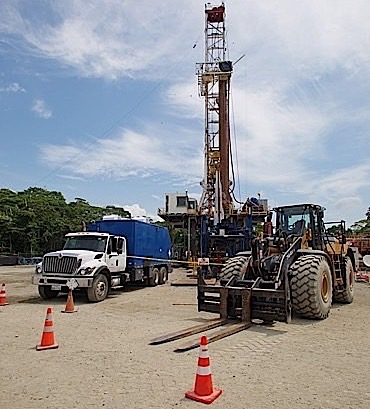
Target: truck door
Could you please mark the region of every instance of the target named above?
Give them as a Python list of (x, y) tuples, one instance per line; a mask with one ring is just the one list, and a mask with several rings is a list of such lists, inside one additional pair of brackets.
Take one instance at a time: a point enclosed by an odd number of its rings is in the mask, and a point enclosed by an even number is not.
[(126, 242), (124, 238), (116, 236), (111, 236), (109, 240), (108, 247), (108, 259), (107, 264), (109, 268), (112, 273), (116, 273), (124, 271), (126, 267)]

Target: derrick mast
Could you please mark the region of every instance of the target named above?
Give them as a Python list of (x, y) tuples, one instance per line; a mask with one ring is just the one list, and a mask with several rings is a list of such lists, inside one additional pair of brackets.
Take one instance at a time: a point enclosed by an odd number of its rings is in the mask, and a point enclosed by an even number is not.
[(226, 50), (225, 9), (224, 2), (219, 6), (211, 6), (208, 2), (205, 6), (205, 62), (197, 64), (197, 69), (199, 93), (205, 100), (205, 133), (204, 156), (204, 177), (201, 184), (203, 189), (200, 201), (199, 208), (201, 214), (206, 214), (214, 218), (214, 225), (232, 213), (233, 205), (230, 193), (230, 179), (229, 175), (230, 159), (229, 95), (230, 91), (230, 82), (232, 71), (232, 61), (226, 61)]
[(225, 7), (223, 2), (218, 6), (212, 6), (208, 2), (205, 6), (205, 57), (203, 62), (196, 65), (199, 94), (204, 99), (205, 113), (204, 150), (204, 175), (201, 183), (202, 192), (199, 204), (195, 199), (188, 196), (187, 192), (166, 193), (165, 209), (159, 209), (159, 215), (170, 224), (174, 231), (178, 233), (179, 253), (181, 249), (188, 255), (195, 257), (207, 258), (211, 261), (209, 266), (202, 266), (202, 275), (218, 274), (223, 262), (229, 257), (241, 252), (250, 250), (256, 224), (263, 222), (268, 213), (267, 199), (262, 201), (253, 197), (244, 201), (237, 201), (232, 194), (234, 189), (234, 180), (230, 182), (232, 160), (231, 155), (229, 108), (230, 92), (230, 85), (233, 68), (232, 62), (227, 59), (225, 16)]

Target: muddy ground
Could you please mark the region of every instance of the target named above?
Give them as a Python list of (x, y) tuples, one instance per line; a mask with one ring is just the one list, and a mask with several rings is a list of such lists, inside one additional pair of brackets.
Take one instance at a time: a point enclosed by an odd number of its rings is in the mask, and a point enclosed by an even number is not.
[[(8, 306), (0, 307), (0, 409), (22, 409), (121, 408), (136, 409), (159, 408), (198, 408), (205, 405), (184, 398), (185, 391), (193, 389), (198, 356), (198, 349), (182, 353), (173, 352), (174, 347), (182, 341), (156, 346), (147, 345), (152, 338), (200, 323), (215, 315), (196, 312), (196, 287), (176, 287), (169, 284), (153, 288), (140, 288), (114, 291), (110, 297), (102, 303), (92, 304), (87, 302), (84, 296), (75, 294), (75, 302), (78, 312), (74, 314), (63, 314), (67, 296), (61, 296), (50, 302), (38, 299), (37, 288), (30, 283), (31, 266), (10, 267), (0, 267), (0, 282), (6, 282)], [(370, 370), (370, 284), (357, 282), (355, 300), (351, 305), (334, 305), (329, 318), (323, 321), (294, 320), (291, 324), (277, 323), (272, 327), (254, 326), (247, 330), (209, 345), (213, 384), (223, 390), (223, 394), (211, 405), (215, 408), (256, 409), (276, 408), (313, 409), (370, 409)], [(47, 306), (53, 307), (53, 329), (59, 349), (36, 352), (35, 346), (40, 342)], [(171, 275), (171, 280), (185, 276), (185, 270), (178, 269)]]

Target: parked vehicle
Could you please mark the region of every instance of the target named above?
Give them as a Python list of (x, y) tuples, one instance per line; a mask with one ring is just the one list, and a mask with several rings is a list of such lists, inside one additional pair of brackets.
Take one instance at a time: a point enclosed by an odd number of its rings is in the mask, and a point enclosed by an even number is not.
[(171, 239), (167, 228), (153, 224), (133, 219), (127, 219), (116, 216), (104, 216), (103, 220), (95, 221), (89, 224), (85, 232), (67, 233), (64, 248), (61, 250), (45, 254), (42, 261), (38, 264), (32, 277), (32, 283), (38, 285), (39, 295), (44, 299), (54, 298), (61, 292), (67, 292), (72, 279), (78, 289), (86, 290), (89, 301), (94, 302), (103, 301), (107, 296), (111, 288), (125, 285), (129, 283), (142, 283), (152, 286), (163, 284), (167, 281), (168, 275), (172, 270), (171, 261)]
[[(333, 302), (347, 304), (353, 302), (356, 263), (354, 248), (348, 245), (345, 235), (345, 221), (324, 223), (324, 207), (313, 204), (299, 204), (274, 208), (276, 222), (275, 232), (261, 240), (257, 238), (252, 241), (252, 250), (228, 259), (220, 275), (220, 285), (206, 286), (201, 277), (198, 287), (198, 311), (217, 312), (231, 318), (236, 318), (242, 315), (266, 321), (281, 321), (290, 322), (293, 309), (301, 317), (313, 319), (325, 319), (329, 314)], [(328, 224), (339, 224), (339, 232), (337, 237), (330, 235), (326, 229)], [(220, 294), (215, 298), (214, 293)], [(249, 302), (243, 302), (248, 298)]]

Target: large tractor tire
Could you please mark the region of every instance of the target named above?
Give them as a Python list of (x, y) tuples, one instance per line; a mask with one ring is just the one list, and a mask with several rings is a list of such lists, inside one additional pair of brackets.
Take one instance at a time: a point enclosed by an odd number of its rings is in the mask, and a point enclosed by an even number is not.
[(345, 260), (346, 287), (342, 291), (334, 290), (333, 299), (336, 302), (340, 303), (349, 304), (353, 302), (354, 296), (354, 289), (355, 275), (353, 266), (350, 258), (346, 255)]
[(227, 260), (219, 275), (219, 280), (228, 280), (234, 276), (240, 279), (242, 279), (246, 271), (248, 263), (248, 257), (244, 256), (237, 256), (231, 258)]
[(304, 255), (297, 260), (291, 267), (289, 271), (293, 309), (296, 313), (303, 317), (313, 319), (325, 319), (329, 314), (332, 302), (332, 297), (333, 289), (331, 272), (327, 261), (323, 256), (309, 255)]

